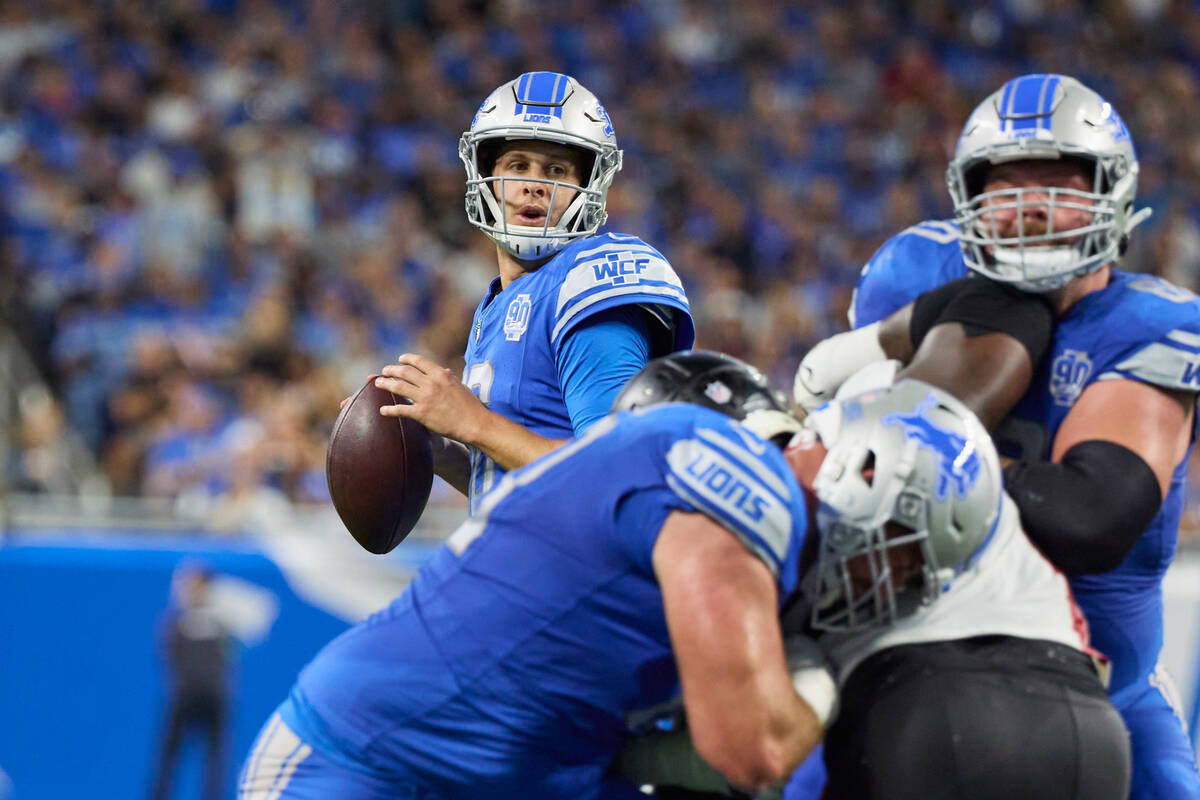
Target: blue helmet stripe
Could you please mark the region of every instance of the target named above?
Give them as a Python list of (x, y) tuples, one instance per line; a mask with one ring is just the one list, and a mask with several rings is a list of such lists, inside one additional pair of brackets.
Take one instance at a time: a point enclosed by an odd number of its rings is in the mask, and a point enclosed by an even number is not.
[(554, 102), (558, 104), (554, 110), (554, 115), (561, 118), (563, 111), (563, 101), (565, 100), (568, 77), (561, 74), (556, 74), (553, 91)]
[(534, 72), (523, 75), (518, 86), (518, 98), (521, 102), (544, 105), (552, 105), (560, 103), (565, 99), (567, 76), (552, 72)]
[(1003, 91), (998, 110), (1002, 121), (1001, 126), (1002, 132), (1008, 132), (1010, 128), (1010, 123), (1009, 116), (1011, 113), (1011, 103), (1013, 88), (1017, 80), (1011, 80), (1004, 85)]
[(1036, 129), (1040, 127), (1042, 114), (1043, 90), (1047, 81), (1047, 75), (1029, 75), (1017, 79), (1014, 83), (1010, 114), (1022, 118), (1010, 119), (1010, 131), (1018, 131)]
[(526, 73), (521, 75), (518, 81), (516, 89), (516, 98), (518, 103), (515, 109), (515, 114), (521, 114), (526, 113), (527, 109), (523, 104), (527, 100), (529, 84), (533, 73)]
[(528, 89), (524, 98), (528, 102), (535, 102), (541, 104), (553, 103), (553, 85), (554, 73), (542, 72), (536, 72), (529, 75)]
[(1059, 75), (1047, 75), (1042, 90), (1042, 100), (1040, 108), (1041, 112), (1044, 116), (1039, 118), (1039, 126), (1049, 130), (1050, 126), (1055, 94), (1060, 80)]
[(517, 103), (516, 114), (529, 113), (550, 114), (562, 118), (562, 105), (567, 96), (569, 76), (554, 72), (542, 71), (523, 74), (519, 79), (516, 90)]

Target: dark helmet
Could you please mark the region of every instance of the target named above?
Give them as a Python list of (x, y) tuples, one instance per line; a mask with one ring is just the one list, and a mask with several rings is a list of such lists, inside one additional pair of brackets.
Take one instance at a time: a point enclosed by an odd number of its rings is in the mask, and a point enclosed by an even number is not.
[(783, 395), (773, 389), (765, 376), (754, 367), (732, 356), (712, 351), (694, 350), (678, 352), (649, 361), (624, 387), (614, 402), (613, 411), (629, 410), (670, 402), (687, 402), (704, 406), (743, 421), (749, 413), (760, 410), (788, 411)]

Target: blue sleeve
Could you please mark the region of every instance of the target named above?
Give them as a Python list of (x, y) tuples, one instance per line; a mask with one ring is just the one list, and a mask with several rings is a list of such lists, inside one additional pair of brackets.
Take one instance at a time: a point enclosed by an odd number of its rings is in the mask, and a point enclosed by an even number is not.
[(807, 509), (802, 492), (781, 452), (722, 414), (687, 404), (669, 404), (618, 415), (625, 425), (643, 425), (632, 440), (647, 444), (645, 449), (630, 450), (626, 464), (616, 474), (629, 479), (629, 490), (623, 494), (615, 512), (616, 531), (627, 553), (643, 570), (652, 571), (652, 552), (665, 519), (673, 510), (706, 515), (742, 543), (752, 555), (760, 559), (775, 577), (781, 599), (790, 595), (797, 585), (799, 557), (807, 531)]
[(643, 574), (653, 576), (653, 551), (657, 537), (671, 512), (678, 510), (692, 511), (691, 507), (672, 493), (658, 489), (629, 492), (622, 497), (615, 511), (616, 527), (626, 551), (639, 567)]
[(863, 269), (853, 294), (849, 317), (850, 326), (857, 328), (872, 324), (887, 317), (912, 299), (909, 295), (911, 282), (901, 281), (899, 272), (903, 265), (897, 265), (895, 239), (880, 248)]
[(807, 516), (798, 486), (781, 454), (728, 419), (712, 427), (696, 427), (693, 438), (679, 439), (673, 442), (666, 456), (665, 477), (668, 486), (691, 510), (708, 516), (735, 536), (768, 567), (777, 580), (782, 597), (791, 593), (796, 586), (800, 547), (806, 534)]
[(653, 549), (668, 515), (674, 511), (703, 514), (724, 528), (767, 566), (777, 582), (781, 600), (793, 593), (798, 581), (798, 562), (807, 528), (807, 512), (797, 500), (799, 492), (789, 492), (775, 462), (748, 451), (713, 430), (705, 430), (697, 438), (676, 440), (666, 458), (666, 487), (649, 488), (625, 494), (616, 509), (616, 526), (626, 551), (645, 574), (653, 575)]
[(583, 320), (565, 336), (556, 353), (556, 363), (565, 404), (576, 435), (609, 413), (614, 399), (630, 378), (646, 364), (650, 357), (650, 319), (648, 313), (637, 306), (624, 305), (600, 311)]
[(913, 300), (921, 293), (968, 274), (962, 258), (957, 227), (948, 221), (926, 221), (905, 230), (885, 242), (863, 268), (852, 298), (849, 321), (852, 328), (859, 328), (883, 319)]
[(569, 332), (595, 313), (618, 306), (637, 304), (660, 319), (675, 335), (674, 349), (689, 349), (694, 339), (694, 326), (682, 281), (661, 253), (637, 237), (608, 233), (584, 240), (557, 268), (564, 271), (555, 306), (551, 342), (556, 348)]
[[(1125, 324), (1112, 324), (1104, 338), (1096, 337), (1097, 346), (1091, 355), (1096, 361), (1103, 360), (1102, 371), (1095, 380), (1128, 379), (1175, 391), (1196, 392), (1200, 387), (1200, 297), (1157, 277), (1148, 275), (1135, 278), (1126, 284), (1130, 290), (1107, 312), (1106, 320), (1119, 320)], [(1111, 346), (1101, 348), (1105, 338), (1112, 340)]]

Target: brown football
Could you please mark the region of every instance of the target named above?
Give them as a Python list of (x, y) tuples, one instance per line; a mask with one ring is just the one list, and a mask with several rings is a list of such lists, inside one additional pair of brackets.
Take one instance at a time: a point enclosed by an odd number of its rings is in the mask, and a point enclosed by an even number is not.
[(411, 532), (427, 503), (434, 475), (430, 433), (416, 420), (381, 416), (379, 412), (381, 406), (404, 402), (393, 394), (375, 386), (373, 376), (342, 408), (332, 430), (326, 458), (327, 481), (334, 506), (346, 527), (357, 542), (370, 553), (388, 553)]

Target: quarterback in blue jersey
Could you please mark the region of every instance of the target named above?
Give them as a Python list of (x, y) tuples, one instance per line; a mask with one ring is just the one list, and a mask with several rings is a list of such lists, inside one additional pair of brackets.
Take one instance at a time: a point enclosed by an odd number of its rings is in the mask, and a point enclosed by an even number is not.
[(679, 402), (605, 417), (581, 436), (525, 468), (508, 473), (393, 604), (334, 640), (303, 670), (289, 697), (266, 725), (243, 771), (239, 795), (245, 800), (452, 798), (638, 798), (644, 795), (609, 769), (628, 735), (627, 714), (683, 695), (693, 739), (701, 755), (732, 782), (754, 790), (780, 779), (820, 740), (823, 718), (793, 687), (777, 615), (797, 585), (800, 555), (808, 529), (804, 496), (782, 452), (730, 417), (781, 406), (759, 374), (729, 358), (734, 370), (707, 376), (694, 396), (711, 408)]
[[(1196, 432), (1195, 399), (1200, 386), (1200, 298), (1156, 277), (1125, 273), (1116, 267), (1130, 232), (1149, 212), (1133, 212), (1138, 166), (1129, 132), (1109, 102), (1071, 77), (1037, 74), (1012, 79), (977, 108), (967, 121), (946, 177), (957, 213), (953, 221), (924, 221), (890, 239), (863, 269), (850, 316), (856, 331), (883, 330), (889, 316), (925, 292), (972, 273), (1046, 298), (1057, 316), (1053, 340), (1029, 388), (994, 434), (1002, 454), (1017, 460), (1005, 470), (1006, 488), (1017, 502), (1027, 534), (1067, 576), (1091, 629), (1093, 645), (1112, 660), (1110, 695), (1130, 731), (1134, 766), (1132, 798), (1200, 798), (1200, 779), (1172, 684), (1159, 662), (1163, 634), (1161, 580), (1174, 554), (1188, 459)], [(808, 374), (797, 385), (822, 383)], [(861, 340), (853, 349), (870, 350)]]
[(682, 283), (663, 255), (636, 236), (598, 231), (606, 219), (605, 198), (623, 159), (608, 114), (596, 97), (571, 77), (553, 72), (530, 72), (499, 87), (483, 102), (458, 148), (467, 173), (467, 213), (469, 221), (495, 242), (499, 270), (475, 313), (467, 345), (463, 379), (425, 357), (408, 353), (384, 368), (377, 384), (413, 402), (383, 407), (383, 415), (414, 417), (443, 438), (435, 446), (435, 471), (470, 498), (471, 510), (504, 471), (526, 465), (606, 415), (618, 391), (650, 358), (692, 346), (694, 329)]

